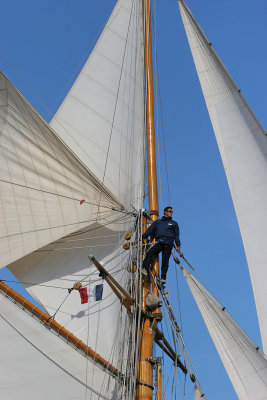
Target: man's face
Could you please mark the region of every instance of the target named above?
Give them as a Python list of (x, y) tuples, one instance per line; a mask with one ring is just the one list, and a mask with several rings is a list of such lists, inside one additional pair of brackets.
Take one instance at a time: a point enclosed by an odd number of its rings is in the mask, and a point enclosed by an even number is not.
[(164, 213), (165, 216), (168, 217), (172, 217), (173, 212), (172, 208), (168, 208)]

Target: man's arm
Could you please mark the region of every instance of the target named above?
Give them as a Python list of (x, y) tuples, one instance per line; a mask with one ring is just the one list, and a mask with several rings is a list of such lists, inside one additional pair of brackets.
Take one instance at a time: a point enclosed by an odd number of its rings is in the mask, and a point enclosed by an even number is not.
[(146, 231), (142, 236), (142, 239), (144, 239), (151, 235), (155, 232), (156, 226), (157, 221), (154, 221), (149, 227)]
[(176, 222), (175, 227), (175, 241), (178, 253), (179, 251), (180, 253), (180, 248), (181, 244), (179, 236), (180, 233), (178, 224)]

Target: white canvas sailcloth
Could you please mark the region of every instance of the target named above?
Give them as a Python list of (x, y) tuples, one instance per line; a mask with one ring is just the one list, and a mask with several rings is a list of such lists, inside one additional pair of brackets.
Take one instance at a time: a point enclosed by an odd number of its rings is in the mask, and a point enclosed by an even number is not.
[(46, 328), (38, 321), (11, 301), (1, 292), (0, 297), (0, 386), (1, 398), (7, 400), (13, 400), (17, 398), (21, 400), (37, 399), (44, 400), (49, 399), (84, 400), (85, 398), (94, 400), (101, 399), (118, 399), (116, 378), (111, 374), (107, 374), (101, 367), (96, 365), (93, 360), (89, 360), (81, 353), (57, 335)]
[[(92, 54), (52, 123), (55, 132), (46, 124), (7, 80), (4, 76), (1, 81), (1, 124), (4, 134), (1, 139), (3, 169), (4, 174), (1, 178), (1, 213), (6, 216), (1, 221), (1, 253), (4, 248), (6, 256), (1, 267), (7, 266), (50, 315), (56, 314), (56, 319), (103, 357), (121, 370), (126, 370), (130, 329), (126, 321), (126, 312), (113, 292), (104, 281), (102, 300), (81, 305), (79, 294), (74, 291), (67, 293), (75, 281), (80, 281), (89, 288), (102, 282), (95, 267), (89, 260), (91, 253), (109, 270), (124, 288), (127, 281), (126, 267), (130, 254), (122, 250), (123, 234), (134, 226), (135, 218), (131, 212), (141, 207), (143, 200), (144, 154), (144, 115), (142, 1), (119, 0)], [(93, 385), (102, 379), (94, 368), (90, 378)]]
[(182, 271), (184, 275), (207, 327), (221, 359), (236, 392), (238, 396), (239, 400), (267, 400), (267, 361), (265, 357), (249, 339), (241, 329), (229, 315), (227, 312), (208, 292), (184, 267)]
[(73, 150), (85, 164), (128, 210), (141, 205), (143, 200), (144, 161), (144, 61), (143, 38), (142, 1), (119, 0), (96, 45), (85, 65), (50, 124), (60, 136)]
[(180, 0), (179, 5), (185, 29), (211, 120), (218, 144), (231, 193), (243, 241), (249, 268), (258, 316), (264, 351), (267, 352), (267, 307), (266, 302), (267, 270), (266, 266), (267, 258), (267, 248), (266, 244), (267, 232), (267, 137), (263, 128), (252, 111), (207, 38), (184, 1)]
[[(104, 222), (112, 213), (112, 207), (120, 207), (118, 202), (100, 183), (54, 133), (51, 129), (30, 106), (3, 74), (0, 74), (0, 95), (1, 145), (0, 152), (1, 174), (0, 180), (1, 190), (1, 223), (0, 227), (1, 261), (1, 268), (61, 237), (94, 224), (98, 212)], [(81, 199), (86, 199), (87, 203), (80, 205)]]
[[(7, 266), (19, 280), (48, 312), (53, 315), (63, 301), (64, 302), (57, 315), (57, 319), (85, 341), (90, 340), (94, 349), (102, 346), (97, 337), (99, 328), (107, 334), (107, 324), (120, 314), (121, 308), (119, 303), (106, 286), (105, 297), (100, 305), (92, 307), (81, 306), (78, 293), (67, 295), (74, 282), (86, 278), (85, 284), (90, 286), (99, 283), (98, 273), (89, 264), (88, 257), (94, 247), (94, 256), (104, 261), (115, 258), (115, 264), (109, 265), (115, 274), (117, 270), (122, 271), (118, 279), (123, 286), (126, 274), (122, 270), (127, 254), (122, 254), (119, 244), (121, 240), (121, 233), (128, 228), (131, 221), (127, 215), (122, 216), (110, 209), (120, 205), (62, 143), (3, 75), (1, 79), (2, 112), (1, 158), (2, 167), (1, 192), (2, 215), (1, 226), (1, 267)], [(102, 347), (105, 357), (110, 358), (115, 337), (119, 339), (116, 326), (113, 335), (108, 335)], [(102, 306), (103, 310), (99, 323), (93, 323), (88, 334), (88, 314), (93, 314), (92, 318), (99, 319), (98, 312)], [(80, 204), (82, 198), (86, 199), (86, 203)], [(114, 314), (110, 312), (113, 307)]]

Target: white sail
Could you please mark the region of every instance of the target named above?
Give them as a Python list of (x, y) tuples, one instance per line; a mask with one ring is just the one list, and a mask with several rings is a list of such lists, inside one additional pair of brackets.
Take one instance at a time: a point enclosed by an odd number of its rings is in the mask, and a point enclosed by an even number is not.
[[(9, 266), (10, 270), (16, 275), (29, 292), (51, 316), (56, 313), (55, 319), (105, 358), (112, 361), (117, 368), (125, 362), (124, 356), (120, 353), (122, 344), (127, 341), (128, 327), (126, 320), (126, 312), (116, 296), (106, 283), (100, 278), (95, 266), (87, 259), (92, 253), (105, 267), (124, 288), (127, 280), (126, 264), (129, 258), (129, 252), (125, 252), (118, 243), (120, 237), (118, 232), (105, 228), (100, 228), (90, 232), (86, 231), (82, 234), (66, 237), (39, 250), (21, 259)], [(82, 281), (83, 285), (89, 290), (97, 284), (103, 283), (103, 297), (101, 301), (90, 302), (82, 305), (79, 294), (76, 290), (68, 294), (68, 288), (72, 288), (75, 281)]]
[[(51, 129), (30, 106), (3, 74), (0, 74), (0, 119), (1, 123), (0, 152), (0, 180), (1, 212), (0, 233), (1, 267), (7, 266), (12, 262), (36, 250), (61, 237), (85, 227), (93, 226), (97, 219), (102, 223), (114, 213), (110, 208), (119, 206), (119, 202), (111, 195), (54, 133)], [(79, 205), (82, 199), (86, 200), (85, 204)]]
[(201, 85), (223, 162), (241, 232), (248, 263), (255, 299), (264, 350), (267, 352), (267, 307), (266, 302), (267, 270), (266, 266), (267, 258), (267, 248), (266, 244), (267, 232), (267, 137), (263, 128), (255, 116), (208, 40), (190, 11), (184, 1), (180, 0), (179, 5), (183, 21)]
[(101, 399), (118, 399), (117, 391), (118, 383), (116, 377), (108, 374), (92, 360), (88, 359), (80, 352), (46, 327), (21, 308), (7, 298), (0, 291), (0, 386), (1, 398), (7, 400), (13, 400), (17, 398), (21, 400), (28, 400), (37, 398), (41, 400), (51, 399), (55, 400), (64, 399), (68, 400)]
[(184, 267), (182, 270), (207, 327), (218, 352), (239, 399), (240, 400), (267, 400), (267, 361), (265, 357), (249, 339), (237, 324), (233, 320), (225, 310), (207, 291)]
[[(115, 366), (123, 369), (127, 363), (129, 327), (126, 321), (126, 312), (115, 295), (104, 281), (103, 301), (81, 305), (78, 292), (68, 293), (74, 282), (80, 280), (89, 287), (100, 281), (97, 270), (87, 258), (92, 254), (109, 270), (124, 288), (127, 281), (126, 265), (130, 255), (122, 249), (123, 234), (134, 226), (135, 217), (127, 212), (140, 208), (143, 200), (144, 150), (144, 109), (142, 11), (142, 1), (119, 0), (92, 54), (52, 123), (61, 140), (55, 134), (8, 82), (1, 94), (5, 106), (1, 108), (6, 134), (6, 159), (16, 158), (17, 171), (9, 170), (8, 180), (18, 185), (9, 185), (2, 204), (2, 209), (5, 216), (3, 227), (7, 232), (4, 243), (12, 257), (4, 262), (39, 303), (63, 325)], [(11, 234), (15, 237), (20, 236), (24, 241), (19, 254), (9, 238)], [(18, 221), (12, 232), (10, 226), (11, 220)], [(7, 210), (9, 199), (15, 206)], [(44, 230), (48, 231), (46, 240), (42, 240)], [(16, 203), (23, 196), (23, 207)], [(56, 229), (56, 235), (51, 234), (52, 227)], [(63, 164), (62, 173), (57, 173)], [(21, 120), (25, 123), (14, 125)], [(31, 162), (31, 154), (36, 155)], [(87, 202), (79, 204), (83, 198)]]
[[(74, 282), (88, 277), (84, 283), (90, 287), (100, 280), (95, 268), (89, 265), (88, 257), (94, 248), (93, 256), (104, 262), (113, 258), (113, 262), (106, 267), (118, 275), (117, 278), (123, 286), (126, 280), (124, 268), (128, 254), (121, 254), (121, 233), (129, 229), (134, 219), (110, 209), (120, 205), (55, 135), (51, 130), (5, 77), (1, 74), (1, 97), (2, 101), (1, 114), (1, 203), (2, 207), (1, 232), (1, 267), (7, 266), (42, 306), (52, 315), (59, 308), (56, 318), (107, 359), (123, 360), (118, 348), (126, 334), (125, 330), (118, 334), (118, 326), (113, 324), (114, 319), (125, 318), (119, 301), (108, 287), (104, 285), (103, 301), (82, 306), (77, 291), (67, 295)], [(80, 205), (80, 199), (86, 199), (86, 202)], [(91, 322), (88, 328), (89, 317)]]
[(87, 166), (127, 209), (131, 209), (132, 205), (137, 208), (142, 204), (143, 198), (144, 164), (144, 63), (142, 9), (142, 1), (119, 0), (104, 30), (83, 69), (51, 122), (51, 126)]

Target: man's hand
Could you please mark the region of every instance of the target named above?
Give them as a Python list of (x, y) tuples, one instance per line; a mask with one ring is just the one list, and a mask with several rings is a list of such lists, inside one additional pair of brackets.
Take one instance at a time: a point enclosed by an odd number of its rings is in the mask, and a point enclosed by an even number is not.
[(179, 254), (180, 252), (180, 246), (178, 247), (176, 247), (176, 250)]

